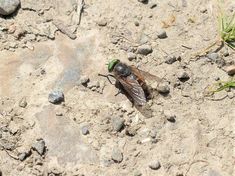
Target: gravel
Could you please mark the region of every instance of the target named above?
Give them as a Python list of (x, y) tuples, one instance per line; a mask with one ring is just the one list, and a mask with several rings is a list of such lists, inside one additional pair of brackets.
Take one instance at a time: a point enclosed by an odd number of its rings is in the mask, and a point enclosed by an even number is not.
[(153, 162), (149, 163), (149, 168), (153, 170), (157, 170), (160, 169), (161, 165), (159, 161), (151, 161)]
[(20, 0), (0, 0), (0, 15), (9, 15), (16, 11), (16, 10), (20, 3)]
[(45, 145), (45, 141), (42, 139), (38, 140), (35, 144), (32, 145), (32, 149), (36, 150), (40, 155), (43, 155), (45, 151), (46, 146)]
[(112, 127), (114, 131), (119, 132), (124, 128), (124, 124), (125, 120), (119, 117), (115, 117), (111, 119), (111, 121)]
[(150, 9), (152, 9), (158, 6), (157, 5), (157, 4), (152, 2), (152, 3), (149, 4)]
[(210, 60), (215, 61), (219, 58), (219, 54), (214, 52), (212, 53), (207, 54), (207, 56)]
[(232, 92), (228, 92), (227, 94), (230, 99), (233, 99), (235, 96), (235, 94)]
[(85, 135), (89, 134), (89, 130), (87, 126), (83, 126), (81, 129), (83, 135)]
[(117, 163), (121, 163), (123, 159), (123, 154), (120, 149), (119, 149), (116, 147), (115, 147), (112, 152), (112, 156), (111, 157), (113, 161)]
[(25, 108), (27, 106), (27, 102), (25, 97), (23, 97), (19, 102), (19, 107)]
[(82, 86), (87, 86), (87, 85), (90, 80), (88, 76), (81, 76), (81, 78), (79, 80), (79, 84), (84, 85)]
[(50, 103), (57, 104), (58, 104), (64, 101), (64, 95), (62, 91), (53, 91), (49, 94), (48, 99), (48, 100)]
[(167, 56), (165, 62), (165, 63), (170, 64), (172, 64), (177, 61), (176, 57), (174, 56)]
[(148, 3), (148, 0), (138, 0), (138, 2), (144, 3)]
[(190, 78), (188, 74), (188, 73), (183, 70), (182, 70), (178, 72), (177, 75), (178, 79), (183, 80), (188, 80)]
[(138, 21), (136, 21), (134, 22), (135, 26), (139, 26), (140, 25)]
[(29, 154), (25, 152), (21, 153), (18, 155), (18, 157), (20, 161), (24, 161), (27, 157), (28, 155), (29, 157)]
[(168, 121), (174, 123), (176, 120), (176, 115), (171, 112), (172, 111), (165, 110), (164, 113), (165, 116)]
[(128, 52), (127, 55), (128, 60), (131, 61), (135, 59), (136, 59), (136, 54), (131, 52)]
[(97, 21), (97, 24), (102, 27), (106, 26), (107, 24), (107, 23), (106, 19), (99, 19), (101, 20)]
[(157, 36), (159, 39), (163, 39), (167, 38), (167, 34), (165, 30), (162, 29), (157, 32)]
[(170, 92), (169, 84), (166, 82), (161, 82), (163, 83), (159, 83), (157, 87), (157, 90), (159, 93), (166, 94)]
[(227, 74), (232, 76), (233, 75), (235, 74), (235, 65), (231, 65), (224, 68), (224, 69), (227, 73)]
[(139, 46), (137, 50), (137, 53), (143, 55), (147, 55), (151, 53), (152, 53), (152, 47), (150, 45), (144, 44), (146, 45)]
[(136, 170), (134, 173), (134, 176), (142, 176), (142, 173), (140, 171)]

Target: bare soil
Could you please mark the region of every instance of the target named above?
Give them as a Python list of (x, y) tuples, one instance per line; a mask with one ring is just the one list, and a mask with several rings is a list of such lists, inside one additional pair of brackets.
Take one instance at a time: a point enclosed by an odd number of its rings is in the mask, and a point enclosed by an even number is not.
[[(223, 70), (224, 66), (234, 64), (235, 52), (225, 45), (219, 52), (215, 59), (209, 57), (202, 51), (218, 39), (218, 5), (216, 0), (181, 0), (169, 1), (149, 0), (147, 4), (134, 0), (86, 0), (81, 13), (81, 0), (41, 0), (35, 1), (21, 0), (21, 6), (13, 16), (0, 19), (0, 165), (0, 170), (3, 176), (56, 175), (81, 176), (119, 176), (123, 175), (132, 176), (230, 176), (234, 175), (235, 155), (234, 149), (235, 145), (235, 121), (235, 89), (225, 90), (208, 97), (209, 87), (215, 84), (218, 80), (226, 81), (232, 78)], [(124, 94), (115, 95), (119, 90), (105, 78), (97, 74), (108, 74), (107, 64), (112, 58), (116, 58), (130, 65), (137, 66), (141, 69), (159, 77), (168, 84), (170, 90), (169, 94), (156, 96), (149, 102), (154, 115), (148, 119), (136, 109)], [(65, 100), (62, 104), (55, 105), (48, 102), (48, 94), (53, 90), (59, 90), (64, 92)], [(149, 45), (153, 49), (149, 55), (137, 54), (138, 46)], [(44, 152), (41, 156), (34, 147), (38, 140), (43, 140), (45, 144)], [(229, 12), (235, 11), (235, 1), (226, 1), (224, 7)], [(114, 124), (124, 118), (123, 128), (119, 131), (115, 131)], [(185, 71), (190, 79), (183, 81), (177, 78)], [(158, 36), (163, 29), (168, 36), (162, 40)], [(152, 163), (160, 162), (160, 168), (154, 169), (150, 167)], [(81, 83), (81, 79), (89, 78), (89, 83), (85, 87)], [(172, 63), (167, 63), (168, 57), (175, 57), (176, 61)], [(132, 61), (128, 60), (130, 53), (136, 57)], [(84, 127), (90, 131), (84, 136)], [(212, 52), (218, 48), (211, 47)], [(225, 55), (226, 51), (230, 56)]]

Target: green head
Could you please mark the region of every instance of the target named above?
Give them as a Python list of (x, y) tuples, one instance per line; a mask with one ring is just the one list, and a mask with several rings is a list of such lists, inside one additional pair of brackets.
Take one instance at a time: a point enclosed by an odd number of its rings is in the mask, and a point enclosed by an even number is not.
[(111, 72), (112, 72), (115, 66), (118, 62), (119, 62), (121, 61), (117, 59), (113, 59), (113, 60), (109, 62), (108, 67), (108, 71)]

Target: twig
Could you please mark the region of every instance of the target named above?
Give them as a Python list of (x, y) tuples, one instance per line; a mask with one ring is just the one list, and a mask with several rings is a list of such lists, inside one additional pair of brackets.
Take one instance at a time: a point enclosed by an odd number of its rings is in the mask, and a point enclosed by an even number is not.
[(53, 20), (53, 24), (57, 27), (58, 30), (62, 32), (62, 33), (66, 35), (70, 38), (72, 39), (76, 39), (77, 36), (74, 34), (72, 32), (67, 26), (65, 26), (61, 20)]
[[(79, 17), (78, 24), (79, 25), (80, 25), (82, 13), (84, 8), (85, 3), (84, 0), (78, 0), (77, 3), (77, 12)], [(79, 5), (79, 9), (78, 7)]]
[(192, 48), (185, 45), (180, 45), (183, 47), (187, 49), (191, 50)]
[(19, 158), (10, 154), (7, 150), (3, 150), (7, 153), (7, 155), (16, 160), (19, 160)]

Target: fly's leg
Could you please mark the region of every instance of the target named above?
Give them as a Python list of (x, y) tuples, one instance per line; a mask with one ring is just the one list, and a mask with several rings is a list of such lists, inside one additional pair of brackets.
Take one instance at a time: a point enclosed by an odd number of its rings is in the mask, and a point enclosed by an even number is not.
[(120, 94), (121, 93), (123, 93), (123, 86), (119, 83), (121, 82), (116, 81), (115, 83), (115, 87), (118, 88), (118, 92), (114, 95), (116, 96)]
[(109, 77), (111, 77), (115, 78), (114, 75), (109, 74), (107, 75), (102, 74), (98, 74), (98, 76), (106, 77), (110, 83), (110, 84), (115, 85), (115, 83), (112, 83)]
[(122, 90), (120, 88), (117, 93), (114, 95), (116, 96), (120, 94), (121, 92), (122, 94)]

